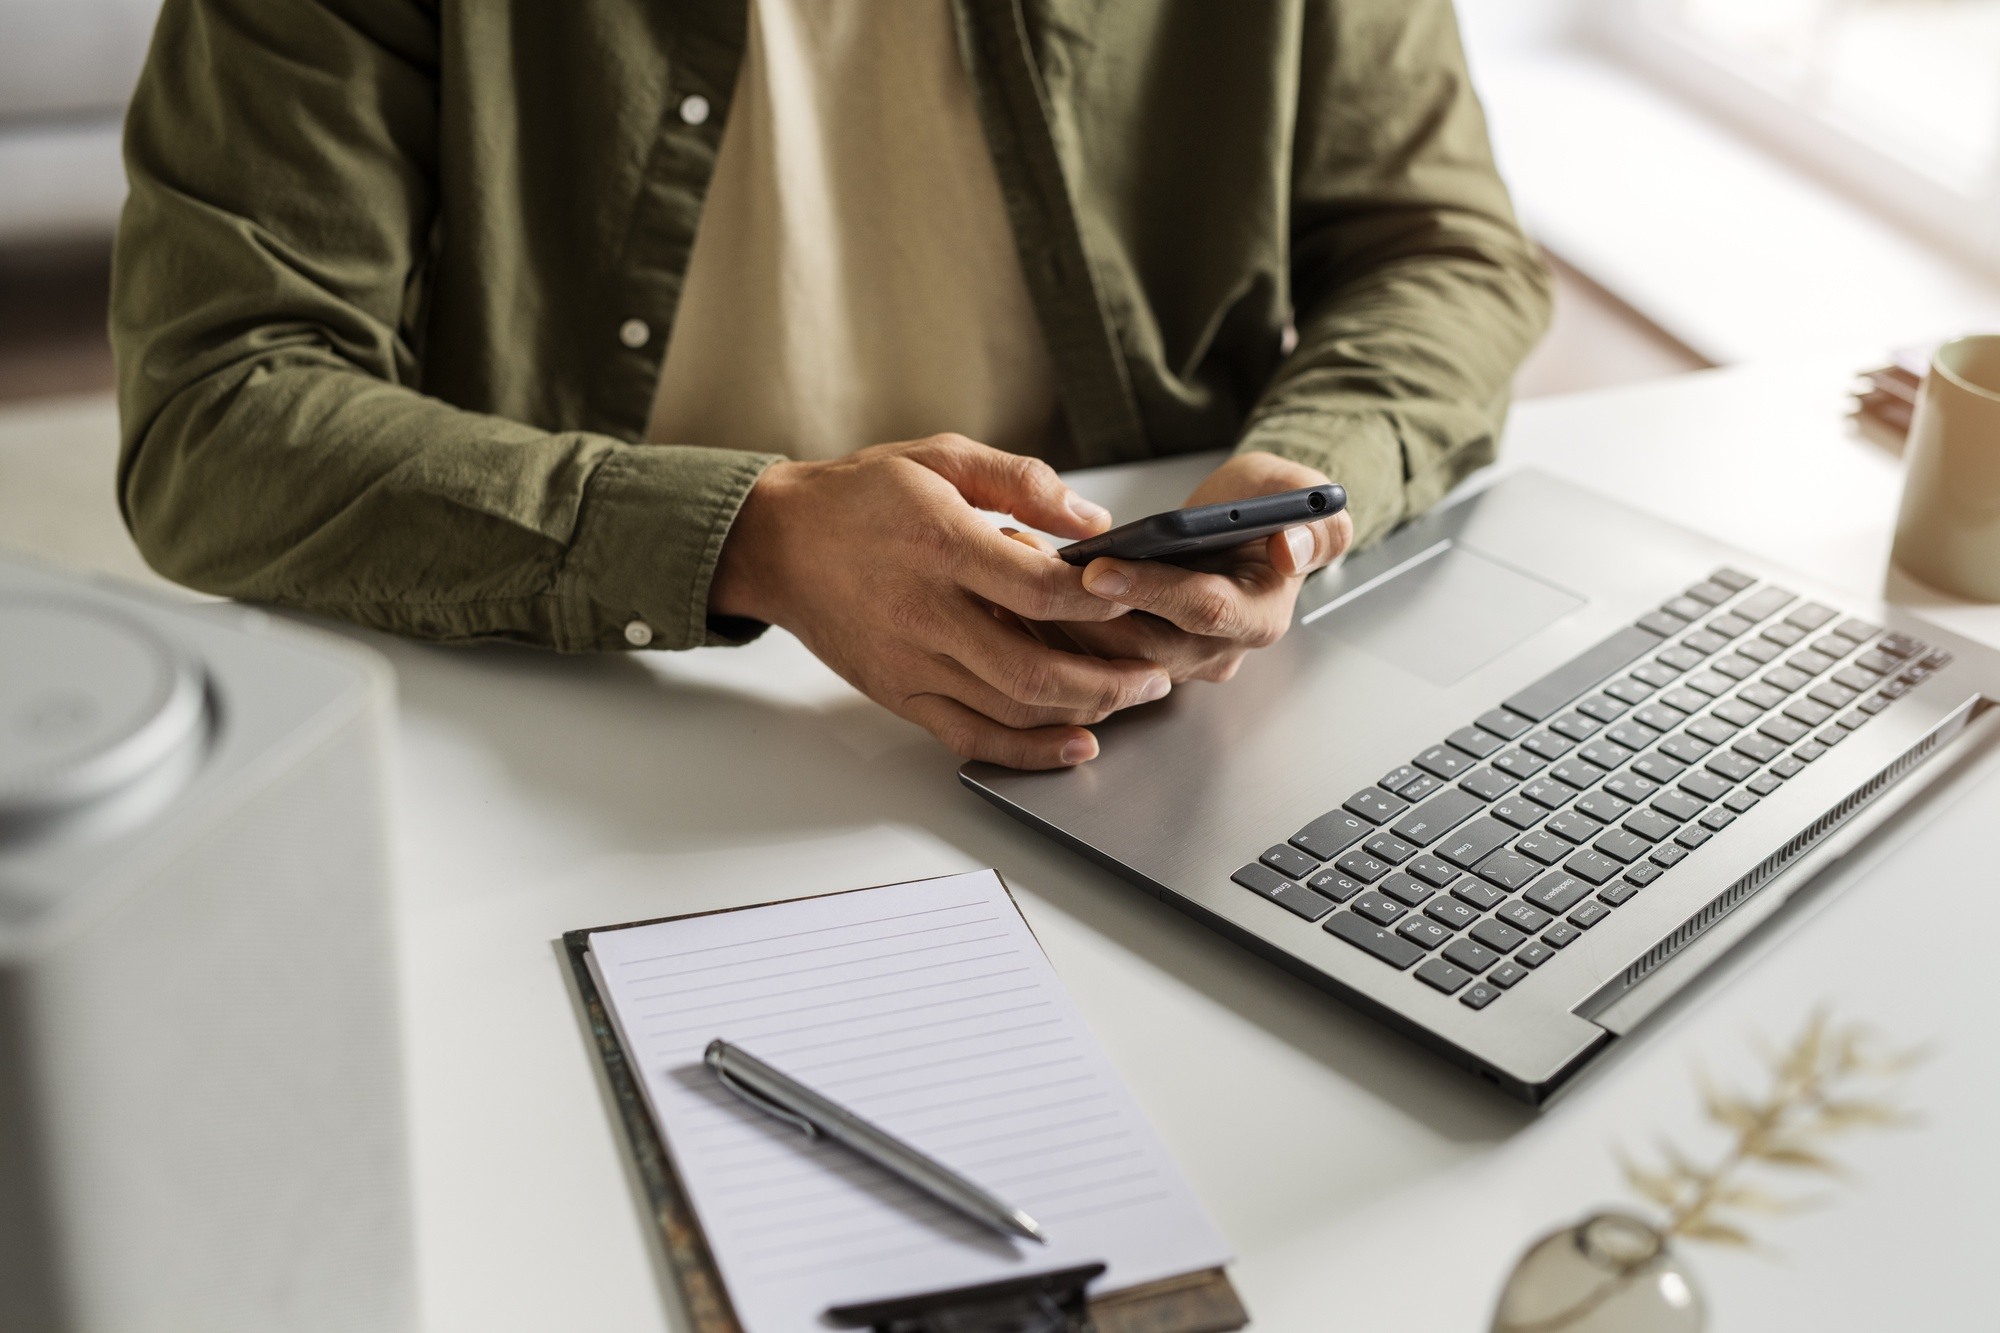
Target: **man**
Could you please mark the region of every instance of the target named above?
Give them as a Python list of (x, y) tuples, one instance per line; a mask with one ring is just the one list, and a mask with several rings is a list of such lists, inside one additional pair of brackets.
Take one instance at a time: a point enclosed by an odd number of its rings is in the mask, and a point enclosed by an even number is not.
[[(162, 573), (215, 593), (294, 604), (416, 637), (513, 639), (575, 651), (733, 643), (780, 624), (859, 688), (968, 756), (1039, 769), (1094, 757), (1093, 722), (1191, 679), (1226, 680), (1244, 653), (1284, 632), (1301, 576), (1425, 507), (1492, 454), (1512, 370), (1546, 321), (1547, 288), (1496, 179), (1447, 0), (562, 0), (168, 0), (127, 126), (131, 197), (119, 232), (113, 309), (124, 431), (120, 500), (139, 547)], [(1104, 530), (1109, 516), (1068, 491), (1052, 470), (1234, 445), (1235, 454), (1190, 497), (1200, 503), (1340, 480), (1351, 513), (1276, 537), (1210, 571), (1100, 559), (1081, 572), (984, 520), (981, 507), (1069, 539)]]

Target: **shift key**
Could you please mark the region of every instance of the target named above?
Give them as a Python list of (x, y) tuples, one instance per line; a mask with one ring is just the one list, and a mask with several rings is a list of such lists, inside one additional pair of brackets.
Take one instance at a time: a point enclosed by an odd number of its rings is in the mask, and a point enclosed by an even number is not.
[(1470, 793), (1452, 787), (1444, 789), (1406, 814), (1393, 828), (1395, 835), (1418, 846), (1427, 846), (1482, 808), (1485, 802)]
[(1468, 871), (1489, 853), (1515, 835), (1515, 830), (1493, 818), (1488, 817), (1475, 820), (1440, 841), (1435, 850), (1439, 857)]

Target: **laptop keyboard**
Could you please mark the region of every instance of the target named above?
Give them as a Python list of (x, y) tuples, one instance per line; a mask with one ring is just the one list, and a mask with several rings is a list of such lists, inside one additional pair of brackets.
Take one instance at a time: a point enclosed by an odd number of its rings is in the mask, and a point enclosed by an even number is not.
[(1476, 1011), (1493, 1004), (1551, 958), (1700, 850), (1718, 832), (1951, 660), (1948, 653), (1722, 568), (1416, 755), (1234, 873), (1235, 882)]

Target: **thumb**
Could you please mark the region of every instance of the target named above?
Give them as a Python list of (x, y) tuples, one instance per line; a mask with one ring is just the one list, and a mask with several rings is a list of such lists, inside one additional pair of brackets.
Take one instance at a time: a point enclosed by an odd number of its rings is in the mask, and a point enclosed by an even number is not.
[(1037, 528), (1071, 538), (1089, 537), (1109, 527), (1109, 512), (1072, 491), (1046, 462), (1027, 456), (1012, 454), (960, 437), (946, 436), (923, 442), (912, 448), (909, 456), (946, 479), (974, 506), (1005, 513)]
[(1343, 511), (1330, 518), (1292, 527), (1274, 534), (1267, 539), (1267, 557), (1271, 565), (1281, 573), (1291, 576), (1301, 576), (1323, 567), (1345, 551), (1352, 539), (1352, 519)]

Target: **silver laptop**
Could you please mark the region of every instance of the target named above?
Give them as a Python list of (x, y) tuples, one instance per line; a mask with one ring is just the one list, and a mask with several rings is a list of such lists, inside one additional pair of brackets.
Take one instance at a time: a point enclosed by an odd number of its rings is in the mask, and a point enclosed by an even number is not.
[(1229, 686), (1191, 686), (1103, 725), (1101, 758), (1074, 771), (1035, 774), (970, 763), (960, 777), (974, 791), (1269, 959), (1404, 1030), (1519, 1097), (1541, 1103), (1772, 913), (1808, 879), (1996, 729), (2000, 655), (1895, 609), (1829, 593), (1805, 578), (1540, 473), (1524, 471), (1409, 524), (1308, 586), (1292, 631), (1277, 647), (1252, 656)]

